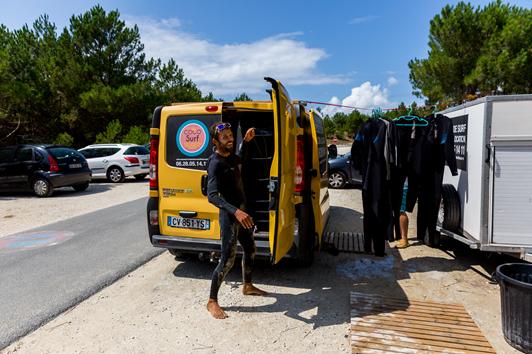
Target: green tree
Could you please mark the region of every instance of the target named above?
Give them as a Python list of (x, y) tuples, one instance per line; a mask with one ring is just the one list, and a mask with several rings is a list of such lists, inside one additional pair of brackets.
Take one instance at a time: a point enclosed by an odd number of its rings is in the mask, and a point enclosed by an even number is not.
[(97, 134), (96, 137), (95, 143), (99, 144), (108, 143), (115, 143), (118, 141), (122, 131), (122, 125), (117, 118), (109, 123), (104, 131)]
[(245, 92), (235, 97), (233, 101), (253, 101)]
[(127, 134), (122, 137), (121, 141), (125, 143), (131, 143), (141, 145), (143, 145), (149, 142), (149, 129), (139, 126), (131, 126)]
[(532, 10), (507, 5), (498, 0), (483, 8), (475, 8), (469, 3), (460, 2), (455, 6), (447, 5), (431, 20), (428, 47), (429, 45), (428, 59), (414, 59), (409, 62), (410, 78), (415, 94), (420, 97), (426, 97), (429, 105), (437, 102), (450, 103), (458, 103), (464, 99), (497, 91), (509, 94), (514, 93), (527, 93), (531, 91), (532, 79), (532, 23)]
[(156, 84), (161, 102), (160, 104), (164, 104), (168, 105), (174, 102), (195, 102), (203, 100), (201, 92), (191, 80), (186, 78), (182, 69), (178, 67), (174, 60), (170, 59), (168, 63), (162, 66), (158, 73), (158, 79)]
[(68, 146), (73, 146), (74, 140), (72, 136), (65, 132), (59, 134), (58, 135), (54, 141), (54, 144), (56, 144)]

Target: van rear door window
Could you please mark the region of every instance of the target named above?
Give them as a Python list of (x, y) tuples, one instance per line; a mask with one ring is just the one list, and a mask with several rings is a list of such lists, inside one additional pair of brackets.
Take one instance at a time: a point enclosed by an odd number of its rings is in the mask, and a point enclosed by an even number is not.
[(221, 115), (190, 115), (188, 116), (173, 116), (168, 118), (166, 129), (166, 161), (170, 166), (198, 170), (207, 170), (207, 161), (213, 150), (212, 140), (209, 133), (210, 126), (216, 122), (221, 121)]
[(323, 120), (316, 114), (314, 114), (314, 119), (317, 136), (318, 154), (319, 158), (320, 170), (321, 176), (325, 173), (327, 166), (327, 147), (324, 128)]

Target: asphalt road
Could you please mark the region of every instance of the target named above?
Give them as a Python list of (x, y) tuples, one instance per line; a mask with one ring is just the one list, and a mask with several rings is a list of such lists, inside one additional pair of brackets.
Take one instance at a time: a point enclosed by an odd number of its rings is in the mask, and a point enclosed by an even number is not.
[[(17, 339), (32, 331), (148, 261), (164, 251), (152, 247), (148, 240), (145, 209), (147, 197), (136, 200), (29, 231), (25, 239), (20, 238), (9, 247), (4, 247), (9, 237), (0, 239), (0, 350)], [(38, 247), (24, 250), (27, 246)]]

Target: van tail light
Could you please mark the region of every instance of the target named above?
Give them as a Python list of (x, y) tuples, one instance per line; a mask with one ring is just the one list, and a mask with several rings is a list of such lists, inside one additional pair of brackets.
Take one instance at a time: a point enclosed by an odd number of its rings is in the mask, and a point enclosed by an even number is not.
[(48, 159), (50, 166), (50, 172), (59, 172), (59, 167), (56, 160), (50, 155), (48, 155)]
[(149, 221), (151, 226), (155, 226), (159, 225), (158, 212), (158, 210), (150, 210), (149, 213)]
[(159, 137), (150, 137), (150, 167), (149, 171), (150, 181), (150, 189), (158, 189), (158, 172), (157, 174), (158, 166), (158, 157)]
[(140, 162), (138, 158), (137, 157), (125, 156), (125, 160), (126, 160), (132, 164), (140, 164)]
[(305, 174), (304, 176), (305, 166), (304, 145), (303, 136), (297, 136), (297, 154), (295, 171), (294, 175), (295, 185), (295, 192), (298, 193), (304, 191), (305, 187)]

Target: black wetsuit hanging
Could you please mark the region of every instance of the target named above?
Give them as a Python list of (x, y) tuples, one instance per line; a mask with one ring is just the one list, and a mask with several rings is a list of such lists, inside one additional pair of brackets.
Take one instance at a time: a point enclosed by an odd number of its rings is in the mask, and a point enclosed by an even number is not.
[[(397, 125), (398, 121), (392, 121), (391, 124), (394, 137), (395, 146), (397, 157), (395, 162), (391, 167), (391, 192), (392, 206), (394, 218), (395, 238), (396, 240), (400, 239), (400, 231), (399, 218), (403, 195), (403, 187), (407, 176), (410, 184), (416, 186), (419, 182), (422, 169), (421, 154), (422, 144), (425, 132), (425, 127), (413, 125), (401, 126)], [(406, 211), (412, 212), (417, 198), (416, 194), (410, 192), (407, 194)]]
[(417, 227), (417, 238), (421, 240), (427, 240), (432, 246), (435, 242), (435, 238), (437, 218), (441, 196), (441, 191), (445, 164), (448, 165), (453, 176), (458, 175), (454, 144), (454, 138), (453, 127), (451, 119), (442, 115), (432, 115), (425, 118), (430, 122), (426, 129), (421, 147), (421, 161), (422, 169), (421, 178), (418, 184), (418, 204)]
[(392, 230), (392, 214), (389, 177), (389, 159), (390, 153), (389, 148), (394, 145), (389, 143), (391, 138), (388, 130), (390, 123), (381, 119), (372, 119), (363, 126), (357, 135), (352, 147), (352, 160), (355, 167), (362, 174), (362, 194), (364, 214), (363, 224), (364, 228), (364, 248), (366, 253), (372, 253), (372, 244), (374, 255), (379, 256), (385, 256), (385, 240), (391, 238)]

